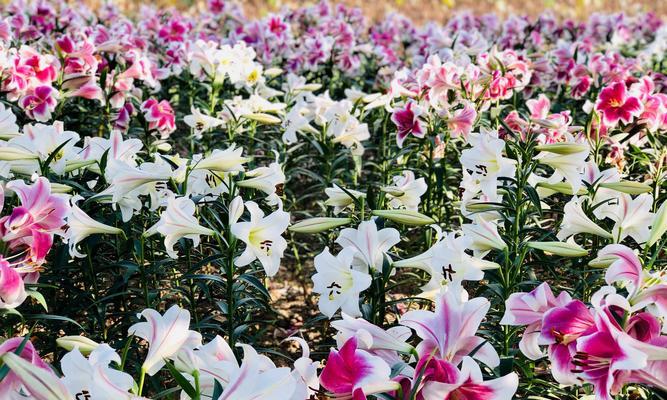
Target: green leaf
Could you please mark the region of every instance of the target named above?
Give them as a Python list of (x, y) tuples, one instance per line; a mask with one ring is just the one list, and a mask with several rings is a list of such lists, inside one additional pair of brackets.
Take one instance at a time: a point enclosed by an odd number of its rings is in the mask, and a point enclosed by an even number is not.
[(196, 390), (192, 385), (175, 367), (171, 362), (165, 360), (165, 364), (174, 379), (178, 384), (185, 392), (189, 397), (193, 399), (199, 397)]
[(45, 299), (43, 295), (40, 293), (36, 291), (32, 290), (26, 290), (27, 295), (35, 299), (44, 309), (44, 310), (48, 312), (48, 307)]

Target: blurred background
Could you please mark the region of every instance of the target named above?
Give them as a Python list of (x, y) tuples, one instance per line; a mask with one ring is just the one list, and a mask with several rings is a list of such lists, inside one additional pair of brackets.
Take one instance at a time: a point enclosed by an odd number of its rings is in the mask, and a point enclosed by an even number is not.
[[(333, 3), (340, 3), (361, 8), (367, 17), (373, 19), (379, 19), (389, 12), (398, 11), (418, 22), (433, 20), (441, 20), (454, 13), (464, 10), (468, 10), (478, 13), (494, 12), (500, 16), (505, 16), (510, 14), (527, 15), (536, 15), (548, 9), (559, 17), (582, 19), (595, 12), (617, 12), (622, 11), (632, 14), (638, 12), (653, 12), (664, 17), (667, 13), (667, 0), (383, 0), (329, 0)], [(246, 0), (240, 2), (248, 16), (262, 16), (279, 10), (283, 7), (292, 7), (312, 4), (316, 1), (280, 0)], [(181, 9), (187, 9), (191, 7), (204, 7), (206, 1), (198, 0), (114, 0), (128, 10), (136, 9), (144, 1), (160, 5), (165, 7), (174, 6)]]

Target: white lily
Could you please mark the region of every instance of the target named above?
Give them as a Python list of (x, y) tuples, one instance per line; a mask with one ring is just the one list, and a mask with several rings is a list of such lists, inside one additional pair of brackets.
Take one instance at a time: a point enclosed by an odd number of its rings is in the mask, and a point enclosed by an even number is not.
[(338, 185), (334, 184), (332, 188), (326, 188), (325, 192), (328, 197), (329, 198), (325, 201), (325, 205), (330, 206), (334, 206), (334, 215), (338, 214), (343, 210), (349, 207), (349, 208), (354, 209), (354, 200), (350, 195), (350, 194), (356, 198), (361, 198), (366, 196), (366, 194), (355, 190), (347, 189), (348, 194), (346, 191), (342, 190)]
[(255, 202), (250, 201), (245, 204), (250, 213), (250, 221), (244, 222), (236, 222), (231, 227), (231, 231), (233, 235), (246, 244), (245, 250), (235, 261), (235, 265), (240, 266), (245, 266), (258, 259), (264, 268), (267, 276), (272, 277), (277, 273), (280, 265), (280, 260), (287, 246), (287, 242), (282, 236), (289, 224), (290, 216), (280, 208), (266, 217), (264, 213)]
[(608, 217), (615, 221), (612, 233), (615, 240), (619, 243), (628, 236), (632, 237), (638, 244), (642, 244), (647, 241), (650, 235), (650, 228), (653, 223), (654, 215), (651, 211), (653, 203), (652, 195), (647, 193), (641, 194), (633, 199), (630, 194), (620, 193), (617, 196), (617, 202), (610, 204), (601, 217)]
[(193, 107), (191, 109), (191, 114), (184, 117), (184, 122), (193, 129), (195, 137), (201, 138), (203, 133), (209, 130), (225, 124), (224, 120), (206, 115), (200, 112), (197, 108)]
[(83, 198), (77, 195), (71, 199), (71, 211), (67, 218), (67, 229), (64, 238), (68, 243), (70, 255), (82, 258), (86, 256), (77, 250), (77, 245), (87, 237), (94, 234), (108, 234), (117, 235), (123, 233), (122, 229), (110, 226), (96, 221), (79, 208), (77, 202)]
[(338, 309), (353, 317), (361, 316), (359, 305), (359, 294), (370, 286), (373, 279), (369, 274), (356, 270), (351, 265), (356, 252), (354, 248), (344, 248), (335, 258), (326, 246), (322, 253), (316, 256), (314, 262), (317, 273), (312, 278), (314, 285), (313, 291), (321, 295), (318, 302), (320, 311), (331, 319)]
[(267, 167), (260, 167), (246, 173), (247, 178), (237, 183), (238, 186), (260, 190), (268, 195), (272, 195), (273, 194), (284, 185), (286, 177), (282, 169), (281, 163), (273, 162)]
[(189, 311), (174, 305), (162, 315), (154, 309), (146, 309), (138, 316), (146, 318), (147, 322), (140, 322), (133, 325), (129, 328), (128, 333), (139, 337), (150, 343), (148, 353), (141, 369), (151, 376), (158, 372), (165, 364), (165, 359), (169, 359), (176, 355), (183, 348), (193, 349), (201, 345), (201, 333), (189, 330), (190, 318)]
[(561, 223), (560, 230), (557, 235), (557, 238), (562, 241), (574, 235), (581, 233), (589, 233), (606, 238), (610, 238), (613, 236), (590, 219), (584, 212), (581, 206), (581, 200), (575, 196), (565, 205), (563, 219)]
[(369, 267), (378, 271), (382, 271), (385, 257), (390, 249), (395, 245), (400, 242), (400, 234), (395, 228), (386, 228), (378, 230), (374, 220), (360, 222), (358, 229), (350, 228), (346, 228), (342, 230), (336, 242), (344, 248), (352, 248), (356, 250), (352, 263), (355, 268), (367, 272)]
[(383, 191), (387, 192), (386, 196), (389, 200), (389, 206), (392, 208), (403, 208), (408, 210), (417, 211), (421, 200), (421, 196), (428, 190), (424, 178), (415, 179), (413, 171), (405, 170), (402, 175), (392, 177), (394, 185), (389, 187), (383, 188)]
[(121, 365), (121, 357), (107, 344), (100, 344), (92, 351), (87, 359), (82, 355), (77, 346), (61, 358), (61, 367), (63, 374), (61, 381), (64, 385), (75, 398), (89, 396), (93, 399), (100, 400), (133, 399), (134, 395), (128, 392), (133, 387), (134, 381), (130, 375), (109, 366), (111, 362)]
[(173, 247), (181, 238), (186, 238), (192, 240), (194, 246), (198, 246), (200, 242), (200, 235), (212, 235), (216, 233), (208, 228), (201, 226), (194, 215), (196, 207), (193, 201), (186, 197), (171, 197), (167, 203), (167, 207), (162, 213), (159, 221), (145, 232), (146, 237), (158, 232), (165, 236), (165, 247), (169, 256), (173, 258), (179, 258)]
[(273, 368), (265, 369), (263, 361), (254, 349), (248, 345), (238, 345), (244, 348), (244, 358), (240, 368), (231, 375), (229, 384), (226, 385), (222, 394), (219, 400), (280, 400), (289, 399), (292, 395), (296, 387), (296, 382), (289, 368), (284, 367), (280, 368)]
[(213, 172), (226, 173), (234, 173), (244, 171), (244, 163), (248, 162), (250, 158), (242, 156), (243, 148), (237, 148), (233, 143), (230, 147), (224, 150), (214, 150), (210, 156), (204, 158), (194, 165), (193, 169), (205, 169)]

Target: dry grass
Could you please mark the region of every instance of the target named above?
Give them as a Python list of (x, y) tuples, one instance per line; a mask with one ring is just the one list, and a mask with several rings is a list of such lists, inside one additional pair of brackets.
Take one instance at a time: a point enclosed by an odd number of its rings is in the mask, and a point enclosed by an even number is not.
[[(454, 13), (464, 10), (468, 10), (478, 13), (494, 12), (501, 16), (514, 14), (534, 16), (544, 11), (548, 10), (561, 17), (584, 19), (594, 12), (613, 12), (624, 11), (628, 13), (645, 12), (650, 11), (662, 16), (667, 16), (667, 1), (661, 0), (387, 0), (383, 1), (361, 0), (331, 0), (332, 3), (341, 3), (363, 9), (365, 15), (372, 19), (382, 18), (387, 12), (398, 11), (418, 22), (433, 21), (442, 21)], [(292, 0), (247, 0), (242, 2), (248, 16), (260, 16), (277, 11), (284, 7), (292, 7), (312, 4), (316, 1)], [(186, 9), (192, 6), (203, 7), (205, 3), (203, 0), (158, 0), (153, 2), (161, 6), (174, 6), (181, 9)], [(128, 10), (134, 10), (143, 1), (129, 0), (115, 0)], [(88, 0), (93, 3), (99, 0)]]

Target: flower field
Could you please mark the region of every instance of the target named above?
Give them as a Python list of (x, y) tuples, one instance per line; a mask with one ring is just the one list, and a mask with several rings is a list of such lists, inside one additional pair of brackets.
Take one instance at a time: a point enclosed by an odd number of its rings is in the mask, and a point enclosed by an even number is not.
[(658, 14), (592, 14), (583, 20), (459, 13), (444, 21), (418, 24), (396, 12), (372, 22), (358, 9), (326, 2), (289, 8), (263, 17), (247, 17), (238, 3), (210, 0), (203, 11), (144, 6), (128, 15), (112, 4), (89, 8), (75, 2), (16, 0), (0, 9), (0, 399), (91, 400), (150, 399), (277, 400), (353, 399), (410, 400), (667, 400), (667, 95), (667, 22)]

